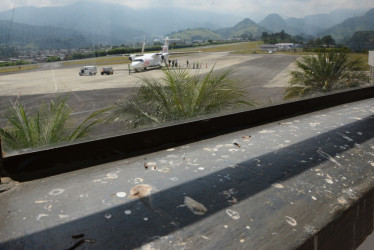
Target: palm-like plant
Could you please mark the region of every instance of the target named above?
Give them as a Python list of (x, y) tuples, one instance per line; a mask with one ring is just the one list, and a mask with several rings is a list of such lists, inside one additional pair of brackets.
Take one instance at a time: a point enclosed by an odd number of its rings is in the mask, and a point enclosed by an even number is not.
[(359, 59), (350, 59), (346, 53), (339, 53), (331, 51), (333, 52), (322, 52), (315, 56), (303, 56), (301, 60), (296, 62), (298, 70), (290, 72), (291, 78), (288, 86), (285, 91), (284, 99), (303, 97), (319, 93), (323, 93), (332, 91), (360, 86), (368, 81), (368, 77), (366, 75)]
[(216, 112), (238, 108), (239, 106), (254, 105), (247, 97), (247, 92), (241, 90), (236, 87), (229, 77), (232, 72), (228, 71), (216, 76), (212, 75), (213, 69), (206, 76), (192, 75), (190, 71), (185, 69), (177, 69), (173, 70), (165, 69), (163, 71), (164, 76), (160, 79), (156, 79), (148, 75), (139, 79), (143, 82), (137, 93), (125, 99), (118, 101), (115, 106), (111, 111), (111, 120), (127, 122), (133, 127), (162, 124), (167, 121), (185, 119), (202, 116)]
[(45, 104), (41, 105), (34, 113), (27, 113), (22, 103), (15, 103), (8, 111), (6, 117), (10, 124), (7, 129), (0, 128), (0, 132), (3, 150), (13, 150), (40, 147), (63, 141), (72, 141), (84, 137), (92, 130), (93, 126), (102, 121), (99, 119), (92, 119), (106, 110), (100, 110), (93, 113), (74, 129), (72, 127), (70, 119), (72, 110), (70, 108), (66, 103), (66, 98), (60, 98), (55, 101), (51, 100), (49, 105)]

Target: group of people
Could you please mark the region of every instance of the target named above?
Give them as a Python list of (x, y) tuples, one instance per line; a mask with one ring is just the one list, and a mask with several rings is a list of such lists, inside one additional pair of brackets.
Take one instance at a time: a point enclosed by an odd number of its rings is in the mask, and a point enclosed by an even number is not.
[[(170, 69), (170, 67), (173, 68), (178, 68), (178, 60), (177, 59), (173, 60), (168, 59), (168, 64), (167, 64)], [(192, 64), (192, 68), (195, 69), (200, 69), (202, 66), (203, 65), (198, 63), (200, 62), (196, 61), (195, 63), (195, 60)], [(187, 59), (186, 64), (187, 68), (190, 68), (190, 63)], [(180, 65), (179, 65), (180, 68), (182, 66)]]
[[(198, 61), (195, 62), (195, 60), (192, 64), (192, 68), (195, 69), (200, 69), (202, 65), (201, 63), (200, 65)], [(189, 62), (187, 59), (187, 66), (189, 69)]]
[(169, 67), (175, 68), (173, 67), (178, 68), (178, 60), (177, 59), (173, 60), (175, 59), (171, 60), (169, 58), (168, 63), (168, 67), (171, 68)]
[[(165, 60), (167, 59), (163, 59), (164, 63), (169, 67), (167, 68), (178, 68), (178, 66), (181, 67), (180, 63), (179, 65), (177, 59), (173, 60), (168, 59), (168, 61)], [(202, 64), (199, 64), (198, 60), (197, 62), (193, 61), (192, 65), (192, 69), (200, 69), (202, 66)], [(131, 69), (132, 69), (130, 64), (128, 64), (128, 71), (130, 75), (131, 73)], [(186, 62), (187, 68), (190, 68), (190, 62), (187, 60)]]

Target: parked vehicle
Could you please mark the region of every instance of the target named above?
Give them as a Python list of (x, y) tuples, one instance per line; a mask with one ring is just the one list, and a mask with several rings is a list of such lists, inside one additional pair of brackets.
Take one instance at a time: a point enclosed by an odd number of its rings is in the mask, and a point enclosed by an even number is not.
[(85, 66), (81, 68), (79, 72), (80, 77), (81, 76), (86, 75), (96, 75), (97, 71), (97, 70), (96, 66)]
[(101, 75), (105, 75), (104, 74), (108, 75), (112, 75), (113, 73), (113, 68), (111, 67), (103, 67), (101, 70)]

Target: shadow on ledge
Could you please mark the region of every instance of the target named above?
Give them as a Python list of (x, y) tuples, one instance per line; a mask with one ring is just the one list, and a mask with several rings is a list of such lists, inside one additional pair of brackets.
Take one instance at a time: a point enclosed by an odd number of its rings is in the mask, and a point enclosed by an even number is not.
[[(239, 203), (259, 194), (273, 184), (281, 182), (296, 176), (305, 171), (328, 161), (333, 165), (340, 165), (331, 158), (374, 138), (374, 116), (343, 126), (329, 132), (253, 159), (241, 162), (232, 167), (227, 166), (225, 169), (180, 185), (152, 194), (150, 197), (132, 201), (119, 206), (41, 231), (2, 243), (4, 249), (37, 248), (51, 249), (58, 246), (62, 249), (74, 249), (80, 245), (95, 249), (132, 249), (137, 248), (168, 235), (170, 236), (163, 247), (168, 248), (169, 241), (178, 240), (169, 235), (173, 233), (183, 235), (185, 241), (200, 231), (211, 235), (209, 246), (236, 247), (227, 235), (219, 235), (218, 231), (222, 231), (211, 220), (215, 214), (214, 221), (223, 219), (216, 214), (226, 209), (234, 208), (226, 195), (229, 189), (233, 191), (230, 198), (234, 197)], [(186, 196), (204, 204), (208, 211), (203, 215), (196, 215), (183, 205)], [(260, 230), (252, 230), (252, 239), (264, 240)], [(244, 217), (249, 218), (244, 207), (235, 208)], [(303, 243), (303, 239), (294, 239), (296, 248)], [(72, 235), (84, 235), (84, 239), (72, 239)], [(259, 247), (254, 241), (245, 247)], [(351, 140), (347, 140), (341, 135), (350, 132), (349, 136)], [(281, 209), (282, 204), (274, 204), (274, 209)], [(366, 144), (360, 149), (368, 151), (370, 147)], [(127, 216), (123, 213), (127, 210), (132, 210), (132, 214)], [(240, 220), (236, 223), (245, 227), (246, 223)], [(196, 242), (194, 247), (201, 247), (202, 242)], [(264, 207), (264, 214), (273, 212)], [(357, 176), (365, 173), (357, 169)], [(253, 204), (253, 206), (264, 206), (264, 204)], [(105, 218), (105, 214), (110, 214), (111, 218)], [(313, 159), (308, 162), (304, 159)], [(336, 171), (344, 171), (343, 166), (342, 169)], [(310, 180), (302, 180), (306, 183)]]

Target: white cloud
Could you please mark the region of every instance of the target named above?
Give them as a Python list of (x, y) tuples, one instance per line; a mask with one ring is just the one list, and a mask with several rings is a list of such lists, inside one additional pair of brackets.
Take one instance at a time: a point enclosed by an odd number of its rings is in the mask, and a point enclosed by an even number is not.
[[(91, 2), (98, 1), (125, 5), (134, 9), (157, 7), (177, 7), (200, 10), (208, 10), (223, 13), (243, 15), (250, 17), (250, 15), (260, 14), (267, 15), (265, 14), (276, 13), (287, 16), (300, 17), (310, 14), (321, 13), (327, 13), (333, 10), (341, 8), (364, 8), (369, 9), (374, 7), (372, 0), (360, 0), (356, 1), (346, 0), (286, 0), (282, 1), (276, 0), (218, 0), (207, 0), (203, 1), (199, 0), (90, 0)], [(58, 6), (71, 4), (81, 0), (0, 0), (0, 11), (13, 8), (13, 7), (30, 6), (42, 7), (49, 6)]]
[(0, 11), (3, 10), (11, 9), (15, 6), (14, 5), (12, 0), (4, 0), (0, 1)]

